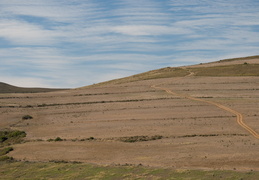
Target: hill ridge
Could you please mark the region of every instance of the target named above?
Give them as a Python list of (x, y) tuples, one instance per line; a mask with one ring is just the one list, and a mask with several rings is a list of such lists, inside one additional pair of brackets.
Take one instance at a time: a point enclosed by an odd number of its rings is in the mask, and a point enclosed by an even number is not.
[(63, 89), (47, 88), (31, 88), (19, 87), (15, 86), (2, 82), (0, 82), (0, 93), (33, 93), (48, 92), (64, 90), (65, 90), (67, 89)]
[[(194, 65), (183, 66), (177, 67), (166, 67), (145, 72), (126, 77), (111, 80), (102, 82), (93, 85), (77, 88), (79, 89), (91, 87), (95, 86), (99, 86), (115, 84), (119, 84), (138, 81), (155, 79), (164, 78), (181, 77), (185, 76), (189, 74), (188, 69), (192, 69), (195, 76), (232, 76), (230, 75), (237, 76), (259, 76), (259, 71), (258, 73), (259, 65), (259, 55), (254, 55), (256, 56), (252, 56), (236, 58), (225, 59), (207, 63), (202, 63)], [(247, 66), (241, 66), (245, 64)]]

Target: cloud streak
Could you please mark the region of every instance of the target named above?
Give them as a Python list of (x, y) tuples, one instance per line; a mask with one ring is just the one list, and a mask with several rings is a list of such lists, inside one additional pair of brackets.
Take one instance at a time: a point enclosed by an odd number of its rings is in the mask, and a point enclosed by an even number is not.
[(70, 1), (48, 0), (1, 0), (0, 5), (0, 60), (1, 66), (0, 81), (10, 82), (17, 85), (23, 82), (24, 86), (39, 85), (47, 87), (78, 87), (113, 78), (117, 78), (153, 69), (169, 66), (182, 65), (209, 61), (229, 57), (245, 56), (258, 54), (259, 36), (259, 15), (258, 11), (259, 2), (252, 0), (245, 1), (237, 0), (224, 1), (220, 0), (212, 1), (207, 0), (203, 1), (193, 0), (188, 1), (174, 0), (159, 1), (155, 0), (115, 0), (111, 1), (91, 0), (86, 1), (76, 0)]

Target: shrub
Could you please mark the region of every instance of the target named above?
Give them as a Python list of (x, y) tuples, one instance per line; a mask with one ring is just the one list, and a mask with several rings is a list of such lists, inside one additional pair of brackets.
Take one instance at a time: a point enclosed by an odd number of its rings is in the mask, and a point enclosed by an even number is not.
[(164, 137), (160, 135), (154, 135), (156, 136), (152, 136), (151, 139), (152, 140), (162, 139)]
[(11, 131), (8, 133), (8, 137), (12, 138), (13, 136), (13, 138), (16, 137), (25, 137), (26, 135), (27, 134), (23, 131), (15, 130), (17, 131)]
[(88, 138), (82, 139), (79, 141), (88, 141), (95, 140), (95, 138), (94, 137), (90, 137)]
[(4, 136), (1, 136), (0, 139), (0, 143), (1, 143), (7, 140), (8, 138)]
[(53, 141), (63, 141), (63, 139), (62, 139), (59, 137), (58, 137)]
[(13, 143), (17, 143), (21, 142), (23, 137), (26, 137), (26, 133), (23, 131), (16, 130), (14, 131), (0, 131), (0, 143), (6, 143), (4, 142)]
[(96, 138), (92, 137), (90, 137), (86, 140), (94, 140)]
[(34, 119), (33, 118), (33, 117), (29, 115), (25, 115), (21, 118), (24, 120)]
[(0, 156), (8, 154), (10, 151), (13, 151), (13, 148), (12, 147), (9, 147), (5, 148), (1, 150), (0, 151)]
[(57, 163), (69, 163), (69, 161), (63, 160), (51, 160), (48, 162)]

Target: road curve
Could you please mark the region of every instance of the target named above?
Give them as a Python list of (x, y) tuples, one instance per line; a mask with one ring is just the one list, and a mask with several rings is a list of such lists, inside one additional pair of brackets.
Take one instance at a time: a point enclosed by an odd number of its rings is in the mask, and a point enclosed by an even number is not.
[[(211, 101), (205, 100), (198, 98), (190, 96), (191, 95), (182, 94), (174, 92), (168, 88), (163, 87), (159, 86), (163, 84), (159, 84), (157, 85), (153, 85), (150, 87), (157, 89), (163, 90), (169, 94), (175, 95), (181, 97), (192, 100), (202, 102), (213, 105), (221, 109), (231, 113), (235, 115), (236, 116), (236, 120), (239, 125), (245, 129), (256, 138), (259, 139), (259, 134), (246, 124), (244, 123), (243, 119), (243, 115), (240, 113), (230, 108), (218, 103)], [(177, 79), (177, 80), (185, 78), (193, 75), (194, 73), (189, 70), (188, 69), (189, 73), (188, 75)]]

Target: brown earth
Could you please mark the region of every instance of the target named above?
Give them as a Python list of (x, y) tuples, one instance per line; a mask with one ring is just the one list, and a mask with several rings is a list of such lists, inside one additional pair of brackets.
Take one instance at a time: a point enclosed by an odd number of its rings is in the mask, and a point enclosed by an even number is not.
[[(234, 76), (215, 77), (197, 76), (191, 72), (193, 67), (184, 67), (188, 75), (184, 77), (178, 77), (156, 78), (147, 80), (113, 81), (109, 83), (70, 90), (57, 92), (30, 94), (0, 94), (0, 129), (9, 128), (23, 130), (27, 133), (28, 142), (12, 146), (16, 149), (8, 155), (16, 159), (34, 161), (45, 161), (56, 160), (79, 161), (104, 165), (117, 164), (142, 164), (147, 166), (198, 169), (218, 169), (259, 170), (259, 140), (255, 137), (259, 130), (259, 84), (259, 76)], [(233, 61), (222, 61), (222, 63), (229, 62), (238, 64), (246, 62), (250, 64), (258, 64), (259, 59), (252, 58)], [(56, 142), (46, 140), (60, 137), (67, 140)], [(23, 115), (32, 115), (34, 119), (22, 120)], [(253, 135), (245, 126), (257, 133)], [(242, 118), (242, 123), (238, 122), (240, 119), (239, 114)], [(213, 66), (219, 66), (218, 61)], [(133, 142), (124, 142), (128, 140)]]

